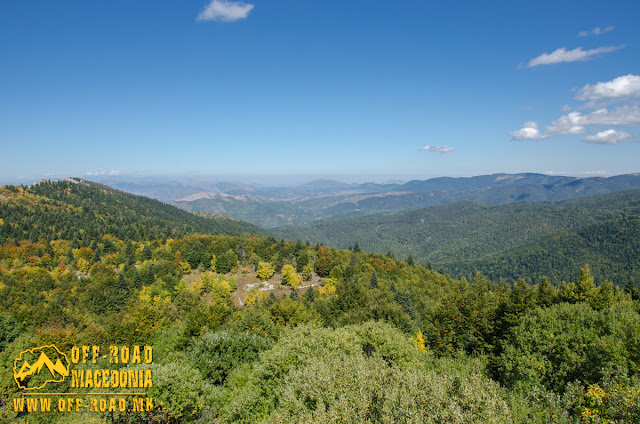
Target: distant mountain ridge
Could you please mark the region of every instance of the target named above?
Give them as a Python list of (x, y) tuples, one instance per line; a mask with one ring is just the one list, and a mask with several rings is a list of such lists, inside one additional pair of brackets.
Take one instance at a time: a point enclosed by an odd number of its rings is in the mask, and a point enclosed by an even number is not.
[(580, 177), (549, 175), (534, 173), (499, 173), (469, 177), (440, 177), (423, 180), (414, 180), (404, 183), (346, 183), (329, 179), (318, 179), (301, 185), (273, 187), (233, 182), (210, 182), (187, 179), (176, 181), (155, 181), (148, 179), (127, 179), (112, 177), (106, 178), (102, 181), (111, 187), (168, 202), (182, 209), (192, 212), (207, 212), (231, 217), (252, 223), (266, 229), (290, 225), (305, 225), (319, 220), (326, 219), (405, 211), (469, 200), (480, 204), (495, 205), (518, 202), (558, 201), (618, 191), (640, 188), (640, 174), (626, 174), (609, 177)]
[(210, 193), (204, 192), (189, 195), (173, 202), (178, 207), (191, 211), (205, 211), (234, 217), (267, 228), (291, 225), (302, 225), (325, 219), (404, 211), (468, 200), (479, 204), (496, 205), (518, 202), (557, 201), (640, 188), (640, 174), (629, 174), (610, 177), (593, 177), (585, 178), (547, 175), (534, 173), (508, 174), (504, 173), (471, 177), (442, 177), (425, 180), (415, 180), (402, 184), (379, 184), (373, 183), (349, 184), (328, 180), (319, 180), (294, 187), (257, 188), (253, 191), (240, 193), (234, 191)]
[(456, 178), (444, 177), (421, 181), (417, 180), (411, 181), (397, 188), (398, 191), (424, 192), (433, 191), (465, 191), (477, 189), (493, 189), (508, 186), (541, 186), (545, 189), (556, 192), (568, 187), (592, 192), (599, 191), (615, 191), (639, 188), (640, 174), (626, 174), (609, 177), (591, 177), (585, 178), (562, 176), (554, 176), (530, 173), (522, 174), (496, 174), (465, 178)]

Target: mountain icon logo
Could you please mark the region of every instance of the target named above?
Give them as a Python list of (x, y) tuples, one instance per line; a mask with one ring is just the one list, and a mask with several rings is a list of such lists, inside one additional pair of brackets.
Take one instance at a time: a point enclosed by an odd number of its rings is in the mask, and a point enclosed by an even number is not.
[(54, 382), (62, 382), (69, 374), (69, 361), (66, 355), (59, 350), (55, 345), (47, 345), (21, 352), (19, 357), (15, 359), (13, 371), (15, 381), (20, 389), (29, 390), (33, 390), (42, 389), (47, 383)]

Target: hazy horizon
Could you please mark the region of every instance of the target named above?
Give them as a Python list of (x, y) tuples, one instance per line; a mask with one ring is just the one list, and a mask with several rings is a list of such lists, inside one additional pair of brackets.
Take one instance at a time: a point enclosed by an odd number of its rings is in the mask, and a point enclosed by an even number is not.
[(409, 176), (353, 175), (268, 175), (264, 176), (246, 175), (221, 175), (187, 174), (179, 175), (163, 174), (159, 175), (143, 174), (111, 174), (107, 173), (86, 175), (47, 175), (10, 179), (0, 178), (0, 185), (29, 185), (42, 180), (58, 181), (67, 178), (79, 178), (89, 181), (108, 184), (115, 183), (152, 184), (169, 184), (173, 183), (190, 184), (203, 184), (234, 183), (268, 187), (281, 187), (296, 186), (320, 180), (330, 180), (342, 183), (353, 184), (375, 183), (377, 184), (404, 183), (415, 180), (426, 180), (434, 178), (468, 178), (486, 175), (503, 174), (539, 174), (553, 176), (563, 176), (579, 178), (602, 177), (611, 177), (620, 175), (635, 174), (639, 172), (626, 172), (618, 174), (592, 173), (571, 173), (535, 171), (524, 171), (520, 172), (492, 172), (484, 174), (464, 175)]

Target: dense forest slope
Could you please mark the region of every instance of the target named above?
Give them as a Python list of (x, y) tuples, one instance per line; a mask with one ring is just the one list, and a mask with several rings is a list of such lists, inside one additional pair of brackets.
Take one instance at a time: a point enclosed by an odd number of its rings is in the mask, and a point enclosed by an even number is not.
[(597, 282), (601, 283), (607, 279), (622, 285), (640, 281), (640, 214), (603, 221), (582, 227), (572, 231), (563, 231), (517, 248), (490, 254), (473, 261), (458, 261), (444, 262), (443, 267), (454, 275), (472, 275), (479, 271), (491, 279), (503, 278), (509, 280), (523, 276), (534, 282), (545, 275), (557, 284), (561, 281), (570, 281), (576, 277), (578, 268), (586, 263), (590, 265)]
[(42, 239), (53, 240), (60, 239), (91, 240), (103, 234), (110, 234), (124, 240), (145, 240), (179, 236), (194, 233), (216, 233), (234, 235), (251, 235), (266, 234), (263, 230), (253, 225), (230, 218), (218, 216), (205, 217), (197, 216), (155, 200), (122, 192), (100, 184), (70, 178), (60, 182), (42, 181), (28, 187), (0, 186), (0, 215), (3, 221), (0, 225), (0, 244), (9, 239), (19, 240), (26, 239), (34, 241)]
[(589, 262), (599, 283), (606, 278), (625, 281), (630, 278), (638, 280), (640, 269), (640, 251), (637, 247), (639, 241), (637, 225), (640, 214), (640, 190), (632, 190), (559, 202), (522, 202), (496, 206), (480, 205), (467, 201), (397, 214), (382, 215), (321, 221), (304, 227), (281, 227), (273, 233), (292, 240), (306, 240), (322, 242), (340, 248), (347, 248), (357, 242), (362, 249), (379, 252), (389, 252), (406, 259), (410, 254), (414, 260), (440, 268), (455, 275), (472, 276), (477, 269), (494, 279), (504, 278), (511, 281), (521, 277), (538, 278), (545, 274), (556, 283), (575, 278), (578, 268)]
[[(571, 424), (640, 422), (640, 290), (630, 286), (623, 290), (608, 282), (597, 286), (588, 267), (577, 270), (576, 277), (556, 288), (543, 278), (529, 285), (525, 281), (493, 282), (479, 274), (458, 280), (420, 265), (381, 254), (280, 240), (273, 237), (185, 234), (213, 221), (166, 208), (166, 215), (156, 212), (156, 203), (79, 181), (1, 189), (0, 225), (11, 233), (0, 244), (0, 422), (17, 423), (266, 423), (287, 422), (326, 423), (438, 423)], [(153, 384), (144, 387), (145, 411), (106, 405), (119, 396), (131, 405), (133, 395), (122, 394), (123, 387), (72, 387), (69, 381), (50, 382), (44, 393), (36, 390), (49, 377), (36, 371), (19, 387), (14, 379), (16, 360), (35, 347), (52, 345), (69, 355), (73, 347), (96, 346), (109, 353), (111, 346), (150, 346), (154, 350), (152, 363), (83, 364), (78, 355), (73, 367), (87, 371), (109, 366), (109, 375), (151, 375)], [(462, 208), (438, 212), (441, 219), (461, 219), (491, 210), (468, 203)], [(638, 204), (620, 194), (618, 209), (592, 225), (621, 219)], [(55, 408), (73, 397), (73, 406), (97, 397), (105, 400), (103, 409)], [(50, 393), (67, 394), (53, 398), (51, 412), (34, 411)]]

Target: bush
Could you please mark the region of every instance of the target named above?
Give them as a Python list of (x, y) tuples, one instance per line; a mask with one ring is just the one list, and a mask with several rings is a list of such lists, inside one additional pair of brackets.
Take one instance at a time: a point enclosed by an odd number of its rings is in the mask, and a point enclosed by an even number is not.
[(378, 322), (369, 322), (333, 330), (304, 326), (286, 331), (272, 349), (263, 353), (250, 369), (238, 369), (228, 377), (227, 386), (233, 389), (221, 412), (221, 422), (253, 423), (258, 422), (285, 422), (314, 423), (318, 422), (411, 423), (433, 422), (460, 423), (467, 422), (490, 423), (511, 423), (507, 403), (499, 397), (499, 386), (478, 372), (442, 372), (427, 368), (425, 359), (430, 358), (429, 354), (420, 353), (411, 340), (391, 325)]
[(585, 384), (596, 384), (603, 376), (602, 369), (614, 364), (625, 370), (637, 370), (640, 358), (640, 318), (631, 306), (623, 304), (598, 312), (585, 303), (570, 304), (562, 303), (543, 309), (536, 309), (521, 317), (518, 324), (513, 328), (511, 337), (506, 339), (503, 344), (504, 350), (499, 360), (499, 367), (502, 379), (510, 386), (525, 384), (526, 388), (537, 384), (562, 394), (567, 383), (578, 380)]
[(223, 384), (229, 374), (234, 368), (243, 363), (255, 360), (260, 352), (271, 348), (271, 341), (261, 335), (246, 333), (233, 333), (227, 330), (222, 330), (215, 332), (209, 332), (200, 337), (194, 344), (191, 354), (192, 363), (199, 369), (205, 379), (219, 385)]

